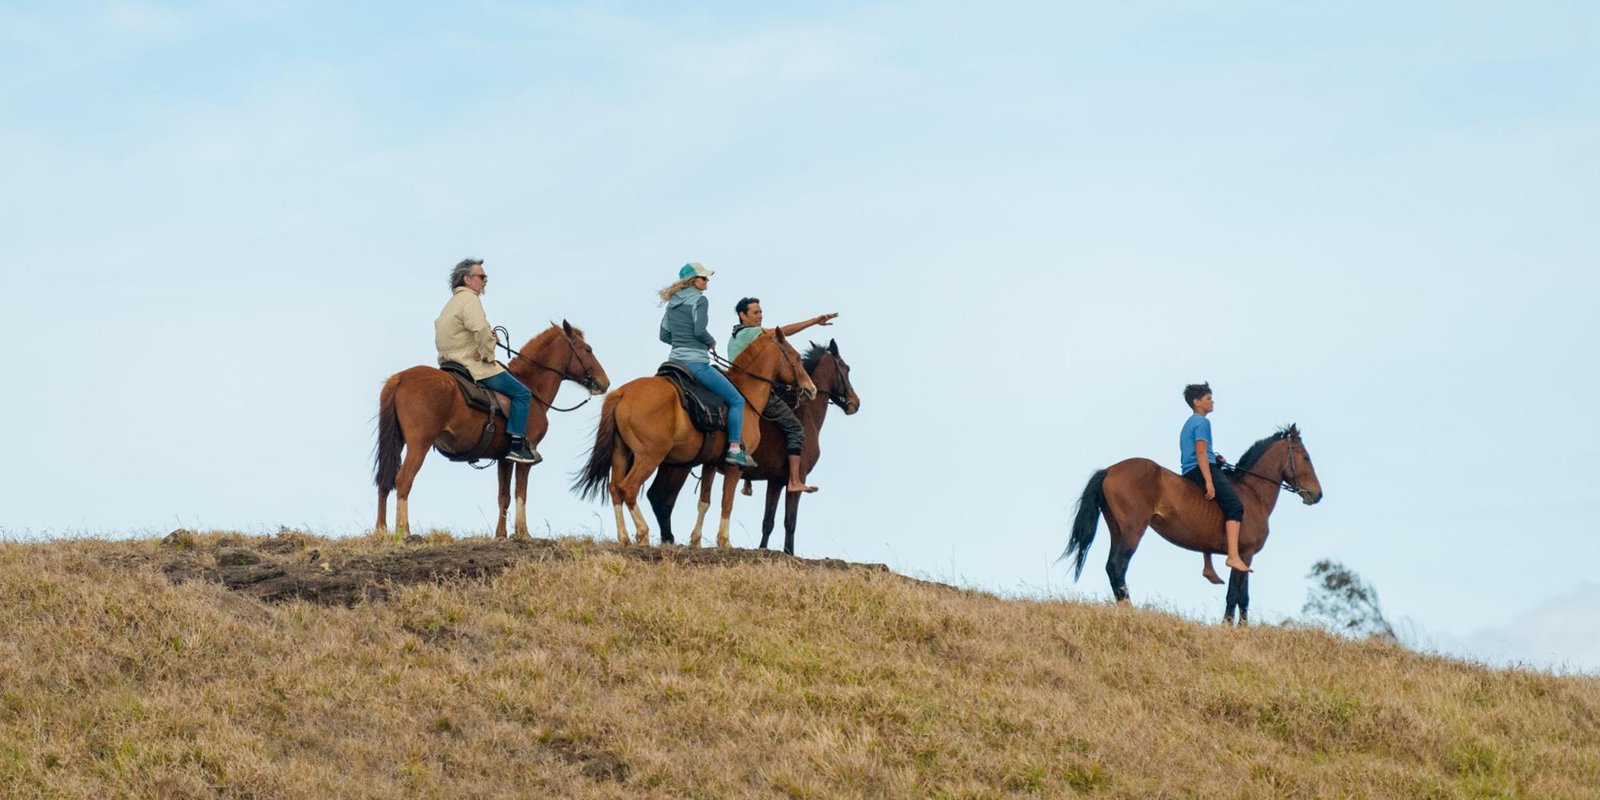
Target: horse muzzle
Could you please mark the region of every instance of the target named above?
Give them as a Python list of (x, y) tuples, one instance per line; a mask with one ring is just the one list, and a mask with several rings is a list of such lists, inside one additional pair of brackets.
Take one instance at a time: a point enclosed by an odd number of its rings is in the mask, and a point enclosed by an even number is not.
[(1309, 490), (1298, 490), (1297, 493), (1301, 498), (1305, 505), (1314, 505), (1321, 501), (1323, 494), (1320, 490), (1314, 492)]

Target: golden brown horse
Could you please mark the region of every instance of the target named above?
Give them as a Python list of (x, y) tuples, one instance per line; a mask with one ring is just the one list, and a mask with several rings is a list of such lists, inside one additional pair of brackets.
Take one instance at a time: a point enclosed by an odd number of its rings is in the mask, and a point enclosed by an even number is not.
[[(408, 496), (430, 446), (437, 446), (446, 452), (463, 453), (475, 447), (486, 422), (486, 414), (468, 407), (453, 376), (436, 367), (416, 366), (389, 377), (380, 393), (378, 438), (375, 457), (375, 482), (379, 493), (375, 532), (386, 532), (386, 506), (389, 492), (397, 492), (396, 536), (409, 532)], [(587, 388), (592, 396), (606, 393), (610, 381), (581, 332), (564, 320), (559, 326), (554, 324), (527, 342), (505, 367), (533, 393), (525, 435), (530, 446), (536, 446), (548, 432), (548, 411), (562, 380), (571, 380)], [(506, 537), (506, 516), (511, 494), (512, 462), (501, 459), (499, 465), (499, 516), (496, 537)], [(530, 464), (516, 464), (517, 536), (527, 536), (526, 495)], [(489, 446), (491, 453), (503, 454), (510, 444), (504, 423), (500, 423)]]
[[(1148, 526), (1172, 543), (1207, 555), (1227, 552), (1222, 512), (1215, 502), (1206, 499), (1200, 486), (1148, 459), (1134, 457), (1094, 473), (1079, 500), (1070, 542), (1060, 559), (1074, 558), (1074, 580), (1081, 576), (1088, 549), (1094, 540), (1099, 516), (1104, 515), (1112, 538), (1106, 570), (1116, 599), (1123, 603), (1130, 598), (1125, 578), (1130, 560)], [(1247, 565), (1263, 547), (1268, 535), (1268, 520), (1282, 488), (1295, 492), (1307, 506), (1321, 501), (1323, 492), (1296, 425), (1290, 425), (1255, 443), (1240, 459), (1229, 475), (1245, 508), (1239, 539), (1239, 553)], [(1225, 606), (1225, 621), (1231, 624), (1237, 608), (1240, 623), (1248, 623), (1248, 571), (1231, 570)]]
[[(805, 431), (805, 442), (801, 458), (801, 480), (813, 470), (820, 458), (820, 434), (830, 403), (839, 406), (847, 416), (859, 411), (860, 403), (850, 379), (850, 367), (841, 357), (836, 342), (830, 341), (826, 348), (813, 343), (803, 357), (803, 364), (817, 389), (817, 397), (798, 405), (796, 413)], [(750, 494), (750, 480), (762, 480), (767, 484), (760, 547), (767, 548), (775, 523), (779, 495), (786, 497), (784, 552), (793, 556), (799, 502), (803, 493), (784, 492), (789, 476), (784, 437), (776, 423), (762, 417), (758, 449), (751, 451), (757, 463), (753, 469), (739, 470), (746, 483), (745, 494)], [(672, 541), (671, 514), (677, 497), (690, 472), (690, 468), (662, 466), (647, 493), (664, 541)], [(691, 540), (697, 542), (710, 503), (715, 469), (703, 468), (697, 517)]]
[[(615, 512), (618, 540), (625, 545), (629, 542), (623, 511), (624, 503), (634, 520), (638, 545), (649, 545), (649, 527), (637, 505), (640, 488), (660, 465), (685, 466), (719, 463), (726, 446), (726, 432), (703, 434), (695, 428), (680, 401), (676, 387), (664, 377), (637, 378), (611, 393), (604, 403), (589, 462), (575, 477), (572, 489), (587, 500), (608, 491)], [(760, 437), (759, 420), (775, 383), (798, 386), (801, 396), (809, 401), (817, 392), (797, 353), (779, 330), (766, 330), (741, 351), (727, 377), (746, 399), (743, 442), (750, 452), (758, 450)], [(729, 548), (728, 530), (738, 469), (724, 488), (718, 547)], [(690, 544), (699, 547), (698, 529)]]

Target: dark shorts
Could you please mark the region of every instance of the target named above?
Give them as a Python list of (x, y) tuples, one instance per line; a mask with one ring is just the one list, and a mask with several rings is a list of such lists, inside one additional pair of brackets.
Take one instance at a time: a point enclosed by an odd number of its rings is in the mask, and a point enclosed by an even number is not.
[[(1226, 521), (1243, 521), (1244, 508), (1228, 478), (1224, 473), (1220, 465), (1212, 464), (1210, 470), (1215, 491), (1215, 501), (1223, 512)], [(1183, 477), (1193, 482), (1204, 491), (1205, 479), (1200, 469), (1197, 467), (1185, 473)]]
[(771, 396), (762, 417), (775, 423), (782, 431), (785, 437), (786, 455), (799, 455), (803, 454), (804, 428), (791, 407), (779, 397)]

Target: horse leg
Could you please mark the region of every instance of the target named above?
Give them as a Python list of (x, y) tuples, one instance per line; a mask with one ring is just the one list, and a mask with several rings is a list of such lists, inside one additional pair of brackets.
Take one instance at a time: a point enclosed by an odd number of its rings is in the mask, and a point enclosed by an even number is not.
[(430, 441), (406, 441), (405, 456), (396, 478), (396, 517), (395, 538), (399, 540), (410, 534), (408, 500), (415, 478), (421, 467), (430, 446)]
[(734, 503), (740, 471), (737, 467), (727, 468), (723, 474), (724, 478), (721, 515), (717, 543), (718, 549), (727, 549), (731, 548), (729, 534), (731, 514)]
[[(782, 491), (781, 487), (776, 481), (768, 480), (766, 484), (766, 490), (765, 503), (762, 526), (762, 537), (760, 543), (762, 549), (768, 548), (769, 538), (771, 533), (775, 526), (777, 503), (778, 498)], [(746, 485), (750, 485), (747, 480)]]
[(689, 475), (689, 470), (681, 467), (663, 467), (658, 470), (646, 494), (660, 530), (660, 540), (663, 544), (676, 542), (672, 531), (671, 518), (679, 494)]
[(502, 539), (507, 537), (506, 518), (511, 496), (510, 488), (513, 462), (502, 459), (497, 462), (498, 510), (495, 538)]
[(625, 547), (630, 543), (624, 517), (623, 505), (624, 496), (620, 486), (621, 481), (627, 468), (627, 458), (620, 445), (613, 451), (611, 480), (608, 485), (608, 491), (614, 510), (619, 544)]
[(632, 465), (628, 468), (626, 474), (612, 484), (620, 493), (622, 502), (626, 505), (635, 525), (635, 543), (641, 546), (649, 546), (650, 527), (638, 505), (639, 493), (645, 481), (661, 462), (666, 453), (664, 449), (654, 453), (635, 451)]
[(533, 464), (517, 463), (515, 470), (516, 481), (515, 494), (517, 505), (515, 537), (525, 539), (532, 539), (526, 520), (527, 502), (527, 485)]
[(1248, 569), (1240, 572), (1240, 586), (1238, 594), (1238, 625), (1243, 626), (1249, 626), (1248, 608), (1249, 604), (1249, 588), (1250, 572)]
[(389, 492), (380, 488), (378, 492), (377, 515), (374, 532), (381, 535), (387, 533), (386, 510)]
[(1231, 570), (1228, 582), (1228, 588), (1226, 593), (1225, 604), (1224, 624), (1232, 626), (1235, 621), (1235, 613), (1240, 604), (1239, 599), (1242, 592), (1243, 581), (1246, 573), (1236, 570)]
[[(1110, 534), (1110, 549), (1106, 569), (1115, 600), (1120, 603), (1127, 603), (1131, 602), (1126, 580), (1127, 569), (1145, 530), (1145, 525), (1123, 524), (1114, 513), (1105, 513), (1104, 517)], [(1111, 512), (1109, 506), (1106, 511)]]
[(792, 556), (794, 552), (795, 531), (797, 526), (798, 506), (803, 493), (797, 492), (786, 492), (785, 525), (785, 541), (784, 552)]
[(704, 521), (710, 506), (710, 499), (717, 471), (712, 465), (701, 465), (702, 476), (699, 486), (699, 497), (697, 507), (697, 518), (691, 533), (690, 544), (691, 548), (699, 548), (701, 544)]

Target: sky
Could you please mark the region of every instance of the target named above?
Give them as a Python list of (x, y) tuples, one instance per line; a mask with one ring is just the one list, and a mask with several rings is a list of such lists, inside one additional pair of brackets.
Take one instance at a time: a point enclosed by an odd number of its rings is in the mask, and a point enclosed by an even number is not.
[[(798, 337), (838, 343), (863, 404), (859, 415), (830, 414), (798, 529), (798, 555), (885, 563), (898, 572), (1014, 596), (1108, 600), (1103, 523), (1080, 582), (1060, 562), (1075, 501), (1094, 470), (1139, 455), (1176, 468), (1185, 383), (1211, 382), (1217, 450), (1235, 456), (1285, 423), (1298, 422), (1327, 497), (1316, 507), (1280, 502), (1251, 584), (1253, 618), (1270, 623), (1299, 618), (1316, 560), (1338, 560), (1369, 580), (1410, 645), (1487, 663), (1600, 673), (1600, 424), (1592, 410), (1600, 257), (1600, 11), (1588, 3), (864, 3), (263, 3), (9, 3), (0, 9), (0, 333), (25, 355), (1, 393), (0, 538), (157, 537), (176, 527), (362, 535), (376, 517), (371, 462), (377, 394), (387, 375), (433, 360), (431, 321), (448, 298), (447, 270), (463, 256), (485, 258), (487, 316), (522, 342), (562, 318), (582, 328), (617, 387), (664, 360), (655, 294), (687, 260), (713, 268), (711, 330), (725, 337), (740, 296), (761, 297), (769, 324), (838, 311), (836, 324)], [(528, 495), (535, 534), (615, 537), (610, 508), (573, 497), (568, 476), (586, 456), (599, 403), (554, 418)], [(494, 476), (431, 456), (410, 499), (413, 525), (478, 536), (493, 530)], [(1128, 571), (1135, 603), (1218, 620), (1224, 592), (1199, 578), (1199, 557), (1149, 535)], [(734, 510), (733, 544), (757, 543), (761, 508), (747, 499)]]

